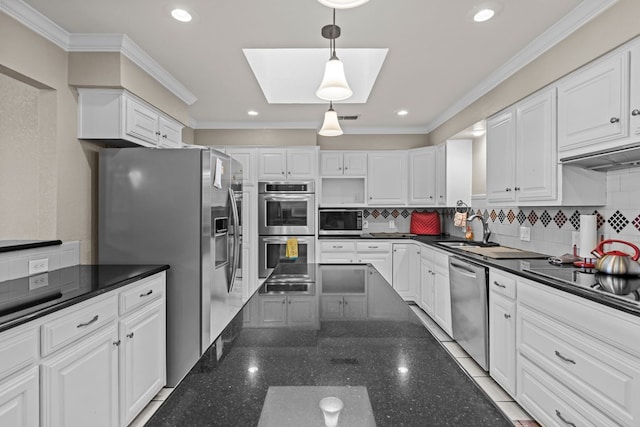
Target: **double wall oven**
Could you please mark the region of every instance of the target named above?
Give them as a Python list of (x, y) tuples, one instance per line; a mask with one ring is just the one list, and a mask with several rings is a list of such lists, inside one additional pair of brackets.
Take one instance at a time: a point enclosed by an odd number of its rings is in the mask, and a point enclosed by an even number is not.
[[(258, 191), (259, 267), (258, 265), (259, 278), (266, 278), (279, 263), (297, 263), (302, 264), (313, 263), (315, 259), (315, 230), (316, 226), (315, 183), (311, 181), (303, 181), (299, 182), (259, 182)], [(286, 251), (287, 243), (290, 238), (296, 238), (298, 243), (298, 255), (297, 259), (286, 258)]]

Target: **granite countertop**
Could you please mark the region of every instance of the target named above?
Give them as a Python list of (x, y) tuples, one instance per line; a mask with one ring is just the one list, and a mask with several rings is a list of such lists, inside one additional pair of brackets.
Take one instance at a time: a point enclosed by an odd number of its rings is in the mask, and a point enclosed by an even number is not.
[(77, 265), (31, 276), (0, 282), (0, 332), (54, 312), (149, 276), (168, 269), (168, 265)]
[[(316, 290), (312, 296), (288, 292), (255, 293), (214, 345), (210, 347), (149, 421), (146, 426), (206, 425), (227, 426), (324, 425), (319, 400), (328, 395), (340, 397), (345, 403), (341, 419), (375, 420), (377, 426), (512, 426), (510, 422), (424, 327), (409, 306), (371, 265), (321, 265), (309, 264), (306, 277), (315, 277)], [(323, 319), (319, 301), (337, 296), (361, 302), (360, 318)], [(288, 319), (276, 326), (264, 312), (269, 303), (287, 313)], [(315, 319), (304, 327), (294, 326), (294, 311), (298, 317)], [(274, 272), (275, 276), (291, 266), (282, 263)], [(280, 304), (279, 298), (301, 305)], [(369, 421), (359, 425), (373, 425)]]
[(63, 241), (59, 240), (0, 240), (0, 253), (5, 252), (35, 248), (50, 246), (61, 245)]

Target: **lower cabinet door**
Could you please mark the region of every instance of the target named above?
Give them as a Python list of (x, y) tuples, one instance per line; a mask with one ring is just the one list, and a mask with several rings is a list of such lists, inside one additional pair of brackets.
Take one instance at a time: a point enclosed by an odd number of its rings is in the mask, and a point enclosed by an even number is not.
[(282, 327), (287, 325), (287, 319), (286, 296), (259, 296), (260, 304), (259, 316), (260, 320), (260, 325), (267, 327)]
[(121, 423), (126, 426), (152, 399), (162, 388), (166, 383), (165, 343), (166, 341), (165, 314), (163, 301), (161, 300), (136, 312), (120, 322), (120, 387)]
[(367, 301), (366, 297), (362, 296), (344, 296), (344, 300), (343, 311), (345, 319), (352, 319), (367, 318)]
[(343, 297), (340, 295), (322, 295), (320, 298), (320, 317), (322, 320), (329, 319), (339, 319), (343, 317)]
[(300, 296), (288, 296), (287, 299), (288, 310), (287, 308), (288, 324), (289, 326), (300, 327), (312, 327), (317, 325), (318, 317), (318, 309), (316, 297)]
[(490, 292), (489, 315), (489, 331), (490, 373), (491, 377), (503, 387), (510, 395), (515, 396), (516, 391), (515, 387), (516, 383), (516, 345), (515, 341), (516, 333), (515, 317), (516, 306), (515, 302), (499, 295), (494, 292)]
[(118, 408), (118, 341), (117, 324), (114, 322), (88, 338), (83, 339), (45, 359), (41, 364), (42, 374), (42, 419), (44, 427), (111, 427), (119, 425)]
[(449, 277), (440, 272), (436, 268), (434, 279), (434, 319), (443, 330), (452, 337), (451, 299)]
[(0, 426), (25, 427), (35, 427), (39, 426), (39, 388), (38, 367), (36, 366), (28, 369), (24, 372), (8, 380), (0, 382)]

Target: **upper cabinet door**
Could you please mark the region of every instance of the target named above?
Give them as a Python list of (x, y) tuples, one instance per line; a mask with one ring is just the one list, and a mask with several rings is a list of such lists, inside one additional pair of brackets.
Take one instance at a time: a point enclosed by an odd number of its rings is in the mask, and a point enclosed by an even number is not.
[(557, 159), (556, 134), (555, 87), (536, 95), (516, 105), (516, 138), (517, 144), (516, 153), (517, 183), (514, 189), (518, 200), (554, 200), (557, 196)]
[(605, 141), (622, 138), (628, 136), (629, 113), (629, 85), (628, 80), (629, 52), (625, 51), (604, 61), (580, 70), (559, 84), (558, 89), (558, 150), (563, 151), (590, 146)]
[(447, 151), (446, 142), (436, 147), (435, 181), (436, 197), (436, 204), (440, 206), (446, 206), (448, 202), (447, 199)]
[(367, 173), (367, 152), (346, 152), (343, 156), (343, 169), (344, 175), (355, 176), (365, 176)]
[(435, 205), (436, 199), (436, 147), (428, 147), (426, 148), (414, 150), (409, 152), (409, 172), (410, 176), (409, 183), (409, 203), (427, 206), (431, 206)]
[(317, 152), (315, 149), (299, 148), (300, 149), (289, 148), (287, 151), (287, 179), (303, 179), (314, 180), (316, 179), (317, 161)]
[(157, 113), (138, 102), (130, 98), (126, 98), (126, 134), (133, 136), (154, 144), (158, 143), (160, 133), (159, 130), (159, 117)]
[(630, 86), (630, 135), (637, 138), (640, 134), (640, 44), (638, 44), (631, 49), (631, 63)]
[(515, 201), (515, 146), (516, 142), (515, 137), (515, 119), (513, 109), (509, 109), (504, 112), (497, 115), (487, 120), (487, 131), (486, 154), (487, 163), (486, 172), (486, 177), (487, 199), (491, 202)]
[(369, 198), (368, 203), (370, 206), (379, 205), (390, 205), (401, 206), (406, 203), (407, 183), (407, 156), (405, 151), (400, 152), (390, 151), (384, 152), (376, 152), (368, 154), (368, 192)]
[(170, 148), (182, 148), (182, 127), (179, 123), (171, 121), (163, 117), (159, 117), (159, 140), (161, 147)]
[(258, 153), (259, 167), (259, 179), (268, 180), (286, 180), (286, 149), (260, 149)]
[(343, 155), (341, 152), (329, 151), (321, 152), (320, 153), (320, 174), (323, 176), (339, 176), (343, 175)]

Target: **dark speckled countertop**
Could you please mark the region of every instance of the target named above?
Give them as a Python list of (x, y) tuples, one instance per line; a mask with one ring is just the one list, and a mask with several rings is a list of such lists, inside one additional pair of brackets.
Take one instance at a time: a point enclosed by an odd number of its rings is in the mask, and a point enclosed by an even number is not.
[(76, 265), (41, 274), (0, 282), (0, 332), (54, 312), (149, 276), (168, 269), (168, 265)]
[[(512, 425), (423, 326), (411, 309), (371, 265), (309, 265), (309, 277), (315, 277), (316, 285), (312, 294), (256, 292), (214, 345), (207, 351), (149, 421), (147, 426), (257, 426), (263, 411), (286, 417), (296, 411), (304, 411), (308, 426), (322, 426), (322, 414), (315, 400), (301, 408), (299, 403), (263, 408), (269, 388), (279, 386), (300, 387), (300, 397), (312, 389), (322, 393), (322, 387), (345, 387), (346, 391), (365, 386), (377, 426), (508, 426)], [(319, 308), (322, 298), (342, 296), (364, 303), (360, 318), (353, 320), (324, 319)], [(311, 316), (304, 327), (291, 326), (294, 308), (284, 302), (281, 306), (290, 318), (279, 325), (270, 324), (262, 313), (269, 301), (277, 303), (288, 299), (306, 303)], [(355, 406), (347, 403), (343, 411), (355, 411)]]

